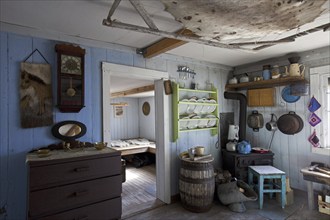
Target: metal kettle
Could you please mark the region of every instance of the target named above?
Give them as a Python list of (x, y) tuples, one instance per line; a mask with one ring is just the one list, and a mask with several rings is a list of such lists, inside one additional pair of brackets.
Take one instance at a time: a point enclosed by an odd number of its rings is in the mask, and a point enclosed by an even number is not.
[(227, 151), (231, 151), (235, 152), (236, 150), (236, 146), (237, 142), (233, 142), (231, 141), (226, 144), (226, 149)]
[(242, 141), (237, 144), (237, 149), (238, 153), (244, 154), (248, 154), (250, 153), (252, 149), (250, 143), (246, 141)]

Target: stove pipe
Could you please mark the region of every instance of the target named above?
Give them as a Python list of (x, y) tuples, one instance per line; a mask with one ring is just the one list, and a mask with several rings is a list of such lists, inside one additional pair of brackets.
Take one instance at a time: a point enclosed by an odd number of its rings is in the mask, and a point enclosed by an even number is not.
[(228, 92), (224, 92), (224, 98), (228, 99), (239, 100), (240, 104), (239, 117), (239, 141), (245, 140), (246, 136), (246, 123), (247, 105), (247, 100), (245, 95), (241, 93)]

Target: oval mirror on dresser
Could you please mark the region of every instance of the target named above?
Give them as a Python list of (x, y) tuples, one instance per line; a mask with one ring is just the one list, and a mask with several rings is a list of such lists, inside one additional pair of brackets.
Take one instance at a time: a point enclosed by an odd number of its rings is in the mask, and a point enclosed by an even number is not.
[(67, 141), (74, 140), (81, 137), (86, 134), (86, 126), (82, 123), (77, 121), (69, 120), (67, 121), (63, 121), (58, 123), (53, 126), (51, 131), (52, 131), (53, 136), (64, 141)]

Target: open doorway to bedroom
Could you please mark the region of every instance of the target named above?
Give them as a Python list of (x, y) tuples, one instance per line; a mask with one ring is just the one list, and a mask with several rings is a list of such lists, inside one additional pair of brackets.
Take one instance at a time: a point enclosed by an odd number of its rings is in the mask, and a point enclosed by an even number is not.
[(121, 151), (122, 161), (125, 165), (124, 181), (122, 185), (122, 219), (134, 213), (142, 211), (163, 204), (156, 197), (156, 171), (155, 160), (156, 156), (155, 117), (154, 80), (145, 79), (125, 78), (127, 77), (110, 76), (110, 88), (111, 104), (114, 111), (110, 111), (110, 121), (111, 131), (110, 129), (111, 140), (110, 145), (114, 150)]
[[(164, 162), (166, 157), (165, 145), (168, 140), (164, 128), (168, 126), (165, 120), (161, 120), (165, 115), (168, 101), (164, 96), (162, 80), (167, 73), (107, 63), (102, 63), (103, 75), (103, 109), (104, 141), (107, 141), (113, 149), (121, 151), (126, 167), (123, 185), (122, 196), (122, 218), (127, 217), (137, 212), (152, 208), (161, 204), (170, 202), (169, 196), (170, 196), (169, 188), (166, 188), (164, 184), (167, 167)], [(142, 75), (140, 71), (144, 71)]]

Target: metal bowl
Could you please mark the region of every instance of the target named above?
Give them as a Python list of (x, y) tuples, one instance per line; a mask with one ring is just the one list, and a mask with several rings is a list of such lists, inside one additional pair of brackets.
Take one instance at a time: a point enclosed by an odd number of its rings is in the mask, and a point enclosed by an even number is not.
[(94, 146), (97, 150), (101, 150), (105, 148), (107, 145), (107, 143), (103, 142), (96, 142), (95, 141)]

